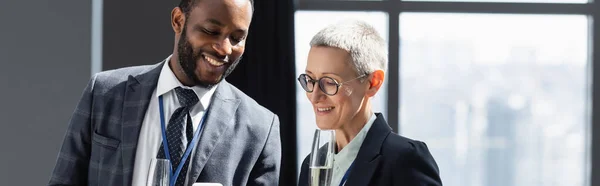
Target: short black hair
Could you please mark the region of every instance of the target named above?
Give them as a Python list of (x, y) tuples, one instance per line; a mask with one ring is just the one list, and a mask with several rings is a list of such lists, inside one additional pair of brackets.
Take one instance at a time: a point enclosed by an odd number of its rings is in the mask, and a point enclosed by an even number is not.
[[(190, 11), (191, 11), (192, 7), (193, 7), (201, 0), (181, 0), (178, 6), (186, 16), (188, 16)], [(252, 12), (254, 9), (254, 0), (249, 0), (251, 4)]]

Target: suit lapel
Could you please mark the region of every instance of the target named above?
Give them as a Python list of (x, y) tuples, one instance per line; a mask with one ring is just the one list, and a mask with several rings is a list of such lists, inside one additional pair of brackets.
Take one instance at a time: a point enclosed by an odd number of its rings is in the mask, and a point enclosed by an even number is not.
[(163, 62), (153, 66), (147, 71), (135, 76), (129, 75), (124, 96), (122, 115), (122, 136), (121, 136), (123, 147), (122, 145), (123, 174), (124, 176), (123, 185), (131, 185), (134, 164), (135, 154), (137, 147), (139, 134), (146, 111), (150, 102), (152, 93), (156, 87), (158, 80), (164, 61)]
[(223, 140), (221, 136), (226, 136), (226, 131), (235, 126), (235, 113), (240, 102), (231, 91), (231, 85), (225, 81), (223, 81), (218, 85), (209, 107), (207, 118), (204, 124), (202, 133), (196, 149), (192, 164), (192, 168), (188, 182), (195, 182), (198, 178), (219, 141)]
[(363, 143), (355, 160), (355, 164), (352, 170), (361, 170), (356, 174), (355, 171), (351, 171), (348, 179), (345, 185), (348, 186), (357, 186), (368, 185), (371, 178), (376, 169), (379, 165), (381, 160), (381, 148), (386, 137), (391, 133), (391, 129), (381, 114), (377, 113), (376, 115), (377, 117), (370, 129)]

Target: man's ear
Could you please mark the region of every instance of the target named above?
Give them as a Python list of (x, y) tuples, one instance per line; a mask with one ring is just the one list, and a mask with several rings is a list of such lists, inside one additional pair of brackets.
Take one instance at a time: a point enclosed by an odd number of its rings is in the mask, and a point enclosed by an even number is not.
[(369, 85), (367, 92), (365, 93), (370, 97), (374, 96), (376, 94), (383, 84), (385, 76), (385, 72), (382, 70), (377, 70), (370, 74)]
[(174, 31), (176, 34), (180, 34), (183, 32), (185, 21), (185, 13), (178, 7), (176, 7), (172, 10), (171, 15), (171, 21), (172, 27)]

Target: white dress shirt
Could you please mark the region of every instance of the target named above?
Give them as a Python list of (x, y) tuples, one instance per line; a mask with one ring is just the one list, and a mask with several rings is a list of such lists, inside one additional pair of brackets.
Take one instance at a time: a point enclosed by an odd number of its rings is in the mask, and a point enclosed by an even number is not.
[(355, 159), (364, 140), (369, 130), (376, 119), (376, 115), (372, 113), (372, 115), (367, 122), (363, 128), (359, 132), (341, 151), (334, 155), (334, 160), (333, 173), (331, 182), (331, 186), (338, 186), (341, 182), (343, 177), (350, 166)]
[[(211, 98), (214, 93), (216, 86), (209, 89), (196, 86), (192, 87), (185, 86), (177, 79), (169, 65), (170, 55), (166, 60), (160, 73), (157, 86), (153, 93), (147, 110), (144, 118), (137, 145), (132, 184), (134, 186), (146, 186), (152, 183), (148, 182), (153, 173), (151, 167), (151, 161), (156, 158), (159, 149), (162, 142), (161, 126), (159, 112), (159, 105), (158, 96), (163, 95), (163, 102), (165, 125), (168, 125), (168, 121), (175, 110), (180, 107), (174, 88), (179, 87), (191, 89), (195, 92), (199, 99), (199, 103), (193, 106), (189, 113), (193, 123), (194, 133), (198, 128), (199, 123), (206, 109), (209, 106)], [(186, 176), (186, 181), (190, 171), (195, 151), (193, 146), (192, 153), (189, 158), (190, 160), (190, 165), (188, 165), (188, 175), (179, 175)], [(198, 141), (196, 146), (202, 142)]]

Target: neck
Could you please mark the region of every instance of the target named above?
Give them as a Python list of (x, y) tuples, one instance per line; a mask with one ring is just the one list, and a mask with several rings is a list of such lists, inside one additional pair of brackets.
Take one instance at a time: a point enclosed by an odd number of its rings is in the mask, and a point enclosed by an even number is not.
[(194, 84), (192, 80), (187, 77), (189, 76), (187, 76), (178, 62), (178, 58), (177, 54), (174, 53), (166, 65), (169, 65), (170, 68), (176, 77), (183, 85), (191, 87), (195, 85)]
[(340, 129), (336, 129), (335, 132), (337, 147), (338, 152), (339, 152), (353, 140), (356, 136), (362, 129), (366, 124), (373, 113), (370, 109), (366, 109), (370, 111), (367, 111), (363, 112), (356, 115), (351, 121), (351, 122), (346, 125), (342, 126)]

